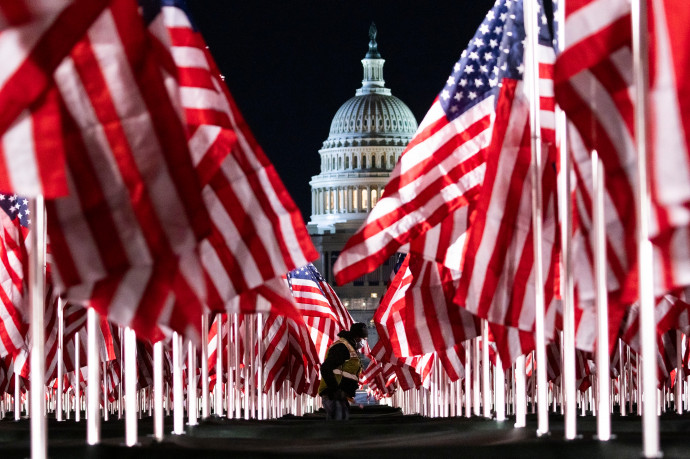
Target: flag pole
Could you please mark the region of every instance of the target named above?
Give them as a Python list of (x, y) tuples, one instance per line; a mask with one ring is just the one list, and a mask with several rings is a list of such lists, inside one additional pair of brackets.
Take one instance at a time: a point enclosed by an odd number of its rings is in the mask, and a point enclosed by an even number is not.
[(99, 317), (97, 313), (92, 307), (87, 308), (87, 414), (87, 443), (90, 445), (95, 445), (100, 443), (100, 414), (99, 410), (100, 400), (100, 358), (97, 338), (99, 326)]
[(534, 249), (535, 316), (535, 339), (536, 355), (538, 415), (538, 425), (537, 436), (549, 434), (547, 389), (545, 325), (545, 308), (542, 245), (542, 218), (543, 210), (540, 167), (542, 163), (539, 93), (538, 36), (537, 9), (536, 0), (524, 0), (524, 14), (526, 34), (526, 47), (525, 51), (526, 71), (526, 83), (529, 96), (532, 161), (531, 167), (532, 185), (532, 214)]
[(222, 386), (223, 376), (222, 368), (223, 354), (223, 342), (222, 335), (223, 325), (222, 314), (218, 313), (216, 317), (216, 322), (217, 326), (216, 333), (216, 360), (215, 364), (216, 368), (216, 382), (214, 392), (215, 398), (214, 415), (219, 417), (223, 415), (223, 390)]
[(194, 426), (198, 424), (197, 415), (198, 417), (197, 395), (196, 372), (196, 350), (191, 340), (188, 340), (188, 362), (187, 366), (188, 372), (188, 389), (187, 393), (188, 403), (188, 417), (190, 426)]
[(57, 360), (57, 404), (56, 413), (57, 421), (59, 422), (63, 421), (63, 411), (64, 373), (63, 356), (64, 334), (64, 317), (63, 302), (61, 297), (58, 297), (57, 302), (58, 337)]
[(136, 335), (134, 331), (128, 327), (124, 328), (124, 377), (125, 385), (124, 389), (126, 406), (125, 409), (125, 425), (126, 435), (125, 442), (127, 446), (133, 446), (137, 444), (138, 440), (138, 424), (136, 408), (136, 378), (137, 374), (136, 361)]
[(482, 402), (483, 408), (483, 415), (486, 419), (491, 417), (491, 400), (490, 369), (491, 363), (489, 357), (488, 323), (488, 321), (482, 318), (482, 394), (483, 398)]
[(240, 356), (240, 351), (239, 324), (241, 316), (239, 313), (236, 313), (233, 322), (233, 334), (235, 342), (234, 349), (235, 377), (235, 385), (234, 389), (235, 401), (235, 419), (239, 419), (241, 416), (241, 392), (239, 389), (239, 384), (241, 379)]
[(163, 342), (159, 341), (153, 344), (154, 372), (154, 417), (153, 421), (154, 425), (154, 439), (159, 442), (163, 440), (164, 433), (163, 428), (163, 420), (164, 416), (163, 409)]
[(597, 436), (600, 441), (608, 441), (611, 437), (611, 420), (609, 407), (610, 403), (609, 370), (608, 310), (606, 275), (606, 243), (604, 205), (604, 172), (603, 165), (596, 150), (592, 154), (593, 203), (594, 251), (594, 267), (596, 299), (597, 330), (596, 358), (598, 391), (597, 404)]
[(683, 357), (682, 348), (683, 336), (680, 330), (676, 330), (676, 375), (674, 393), (674, 402), (677, 414), (683, 414), (682, 397), (683, 374), (682, 357)]
[(184, 434), (184, 414), (183, 397), (182, 364), (181, 360), (182, 348), (182, 337), (175, 331), (172, 338), (173, 342), (173, 428), (173, 434), (178, 435)]
[(526, 362), (525, 353), (516, 358), (514, 375), (515, 381), (515, 395), (514, 393), (515, 404), (516, 422), (514, 427), (519, 428), (526, 426), (526, 413), (527, 409), (526, 402)]
[[(44, 379), (45, 367), (44, 305), (45, 301), (44, 291), (45, 285), (45, 229), (46, 217), (43, 197), (40, 195), (30, 200), (30, 207), (33, 217), (34, 229), (30, 231), (31, 251), (29, 258), (29, 297), (31, 316), (30, 330), (32, 339), (30, 363), (31, 367), (30, 395), (31, 399), (31, 459), (41, 459), (47, 457), (47, 423), (45, 415)], [(20, 379), (16, 378), (14, 383), (18, 385)]]
[(481, 414), (480, 409), (481, 402), (480, 379), (479, 367), (480, 359), (479, 337), (473, 339), (473, 366), (472, 370), (473, 374), (473, 411), (475, 416), (479, 416)]
[(643, 384), (641, 389), (643, 393), (643, 453), (645, 457), (657, 457), (661, 455), (659, 435), (659, 421), (656, 413), (657, 395), (656, 353), (653, 278), (653, 254), (649, 234), (650, 207), (647, 174), (647, 146), (648, 142), (646, 117), (648, 88), (648, 47), (647, 2), (642, 0), (633, 0), (631, 4), (633, 55), (633, 74), (635, 106), (635, 141), (637, 149), (637, 163), (638, 181), (636, 189), (638, 264), (638, 272), (640, 311), (640, 329), (642, 361), (642, 372)]
[(208, 313), (203, 313), (201, 317), (202, 325), (202, 332), (201, 339), (202, 343), (201, 352), (201, 374), (202, 396), (201, 416), (203, 420), (209, 417), (209, 380), (208, 357)]
[(263, 316), (260, 312), (256, 314), (257, 320), (257, 333), (258, 355), (256, 360), (258, 361), (257, 366), (257, 387), (258, 407), (257, 411), (258, 413), (257, 418), (261, 420), (265, 419), (264, 410), (265, 412), (264, 393), (263, 388), (264, 384), (263, 379), (264, 379), (263, 364), (263, 340), (262, 340), (264, 325), (263, 320)]
[(226, 392), (226, 404), (227, 408), (226, 417), (229, 419), (233, 417), (234, 413), (234, 386), (235, 388), (234, 373), (232, 363), (232, 359), (234, 343), (234, 339), (232, 335), (234, 314), (227, 313), (228, 339), (228, 345), (225, 350), (227, 387)]
[(506, 420), (505, 409), (505, 374), (500, 357), (496, 354), (496, 363), (494, 375), (494, 384), (495, 404), (496, 420), (501, 422)]
[[(572, 166), (568, 152), (567, 133), (567, 119), (564, 111), (556, 106), (556, 132), (559, 151), (561, 172), (559, 176), (559, 191), (561, 215), (561, 228), (562, 262), (564, 271), (562, 296), (563, 308), (563, 344), (562, 348), (563, 362), (563, 390), (564, 436), (566, 440), (574, 440), (577, 436), (577, 400), (575, 350), (575, 323), (574, 286), (571, 237), (572, 233), (572, 205), (570, 196), (571, 184), (570, 177)], [(557, 32), (557, 42), (560, 49), (565, 45), (565, 0), (560, 0), (556, 13), (556, 21), (559, 25)]]
[(464, 379), (465, 399), (465, 417), (470, 419), (471, 415), (472, 405), (471, 388), (472, 366), (472, 359), (471, 354), (472, 344), (472, 340), (466, 340), (465, 343), (465, 375)]

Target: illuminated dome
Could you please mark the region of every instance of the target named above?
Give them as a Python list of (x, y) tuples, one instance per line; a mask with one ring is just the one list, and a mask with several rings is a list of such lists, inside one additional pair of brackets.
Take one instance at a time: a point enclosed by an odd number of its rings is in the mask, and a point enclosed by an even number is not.
[(383, 66), (385, 61), (378, 52), (376, 38), (376, 27), (372, 24), (369, 34), (370, 39), (368, 52), (362, 62), (364, 73), (362, 87), (356, 90), (355, 96), (346, 101), (337, 111), (331, 123), (329, 134), (319, 153), (321, 157), (321, 173), (313, 177), (310, 183), (312, 190), (312, 213), (310, 223), (310, 232), (320, 233), (335, 231), (335, 226), (357, 228), (378, 200), (398, 159), (416, 131), (417, 123), (412, 111), (386, 87), (383, 77)]

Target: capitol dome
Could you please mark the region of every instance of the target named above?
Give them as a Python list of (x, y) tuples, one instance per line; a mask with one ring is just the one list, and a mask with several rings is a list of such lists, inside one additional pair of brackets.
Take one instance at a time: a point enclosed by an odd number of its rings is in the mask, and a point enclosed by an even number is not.
[(383, 75), (384, 60), (379, 53), (376, 40), (376, 27), (372, 24), (369, 34), (369, 49), (362, 62), (364, 73), (362, 87), (356, 90), (355, 96), (346, 101), (337, 111), (331, 123), (329, 134), (319, 151), (321, 158), (321, 173), (313, 177), (310, 183), (312, 190), (312, 213), (309, 225), (311, 233), (335, 232), (335, 224), (344, 229), (358, 228), (378, 200), (398, 159), (416, 132), (417, 122), (411, 110), (385, 86)]

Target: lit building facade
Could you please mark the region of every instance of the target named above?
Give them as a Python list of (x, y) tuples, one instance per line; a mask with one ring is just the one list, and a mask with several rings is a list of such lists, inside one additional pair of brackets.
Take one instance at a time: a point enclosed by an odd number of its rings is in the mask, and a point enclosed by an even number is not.
[(384, 60), (377, 49), (376, 30), (372, 23), (368, 53), (362, 61), (364, 73), (362, 87), (356, 90), (355, 96), (344, 103), (336, 113), (331, 123), (329, 135), (319, 152), (321, 160), (321, 172), (310, 180), (312, 195), (311, 218), (307, 226), (315, 246), (322, 256), (313, 263), (333, 287), (356, 321), (364, 322), (370, 325), (370, 344), (376, 343), (377, 337), (371, 321), (374, 312), (387, 287), (396, 260), (390, 259), (375, 271), (349, 284), (339, 287), (335, 285), (332, 269), (334, 263), (347, 241), (363, 223), (367, 215), (379, 199), (397, 161), (417, 129), (417, 123), (410, 109), (386, 87), (383, 77)]

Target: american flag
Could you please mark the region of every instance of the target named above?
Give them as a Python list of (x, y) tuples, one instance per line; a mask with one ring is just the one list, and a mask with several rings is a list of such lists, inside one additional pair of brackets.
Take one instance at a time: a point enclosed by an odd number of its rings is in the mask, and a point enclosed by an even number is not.
[(64, 163), (65, 147), (61, 141), (59, 104), (56, 91), (52, 85), (52, 73), (102, 11), (109, 5), (107, 0), (90, 1), (86, 0), (1, 0), (0, 9), (0, 59), (3, 63), (3, 71), (0, 77), (0, 104), (3, 108), (0, 118), (0, 191), (32, 196), (39, 194), (52, 198), (68, 194), (68, 187)]
[(289, 286), (298, 308), (302, 315), (310, 331), (312, 339), (317, 349), (321, 361), (325, 358), (325, 354), (328, 348), (337, 339), (337, 334), (342, 330), (348, 330), (354, 322), (350, 314), (342, 303), (333, 289), (326, 281), (313, 264), (309, 264), (289, 272), (287, 278)]
[(2, 267), (0, 274), (0, 357), (16, 354), (26, 346), (25, 337), (28, 330), (27, 320), (25, 319), (26, 309), (25, 303), (28, 299), (26, 292), (25, 279), (28, 268), (28, 254), (25, 242), (29, 231), (25, 226), (30, 223), (28, 200), (14, 195), (0, 194), (0, 232), (0, 260)]
[[(337, 284), (344, 284), (372, 270), (406, 244), (412, 241), (447, 218), (451, 213), (475, 200), (484, 179), (486, 156), (492, 133), (496, 99), (504, 70), (498, 60), (503, 54), (501, 44), (505, 23), (508, 18), (507, 7), (511, 0), (499, 0), (489, 12), (455, 66), (444, 87), (422, 122), (394, 170), (381, 198), (368, 216), (364, 224), (348, 242), (334, 266)], [(449, 261), (453, 268), (458, 269), (460, 264), (460, 259)], [(445, 254), (435, 254), (435, 259), (445, 263)]]
[[(604, 165), (606, 188), (615, 191), (610, 194), (616, 217), (625, 232), (625, 246), (633, 248), (624, 254), (630, 261), (622, 268), (626, 282), (624, 299), (628, 305), (635, 300), (636, 291), (635, 210), (632, 205), (636, 184), (636, 152), (635, 148), (631, 17), (630, 2), (619, 0), (611, 1), (589, 0), (567, 5), (565, 28), (566, 43), (556, 65), (555, 82), (558, 102), (580, 133), (586, 150), (596, 149)], [(690, 16), (690, 7), (683, 3), (654, 0), (649, 3), (649, 29), (646, 33), (649, 41), (649, 79), (650, 83), (648, 121), (650, 140), (648, 171), (652, 208), (650, 235), (655, 247), (655, 294), (660, 296), (669, 291), (690, 284), (690, 260), (687, 255), (687, 248), (690, 244), (690, 216), (687, 211), (687, 204), (690, 200), (688, 148), (687, 135), (688, 127), (686, 77), (687, 36), (681, 24)]]
[(544, 268), (543, 285), (535, 286), (534, 242), (532, 219), (532, 189), (534, 185), (531, 172), (532, 159), (527, 88), (522, 76), (525, 72), (523, 49), (525, 33), (522, 2), (505, 2), (500, 4), (496, 21), (501, 21), (499, 27), (502, 34), (499, 41), (496, 68), (498, 95), (496, 99), (496, 117), (492, 140), (486, 159), (486, 173), (469, 231), (461, 278), (455, 301), (476, 315), (493, 323), (518, 328), (529, 333), (534, 330), (535, 316), (534, 307), (536, 289), (543, 289), (545, 298), (547, 339), (553, 331), (555, 315), (555, 291), (557, 255), (559, 249), (556, 213), (556, 149), (550, 142), (555, 138), (554, 129), (555, 124), (552, 74), (555, 55), (546, 17), (541, 8), (538, 21), (539, 29), (536, 58), (539, 65), (540, 109), (543, 147), (542, 164), (537, 165), (542, 191), (542, 264)]
[[(209, 307), (222, 311), (230, 300), (315, 259), (318, 255), (311, 242), (299, 211), (287, 192), (274, 168), (254, 138), (229, 92), (205, 42), (188, 15), (184, 1), (178, 0), (144, 1), (144, 15), (151, 21), (149, 27), (162, 41), (166, 39), (179, 75), (181, 101), (188, 128), (188, 142), (199, 179), (203, 186), (203, 201), (211, 217), (211, 234), (200, 245), (203, 268), (205, 273)], [(161, 30), (162, 25), (167, 32), (167, 36)]]

